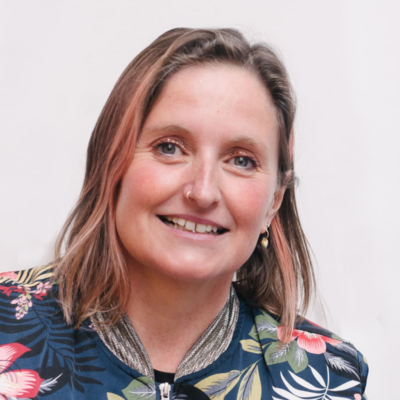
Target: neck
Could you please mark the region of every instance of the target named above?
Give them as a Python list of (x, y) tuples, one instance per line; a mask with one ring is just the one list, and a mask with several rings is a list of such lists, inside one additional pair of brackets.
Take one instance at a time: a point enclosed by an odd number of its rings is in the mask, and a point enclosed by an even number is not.
[(223, 276), (211, 281), (182, 281), (147, 270), (141, 270), (137, 268), (131, 268), (130, 272), (132, 285), (131, 298), (126, 311), (150, 358), (153, 368), (159, 370), (167, 372), (175, 372), (183, 358), (220, 312), (228, 299), (232, 275)]

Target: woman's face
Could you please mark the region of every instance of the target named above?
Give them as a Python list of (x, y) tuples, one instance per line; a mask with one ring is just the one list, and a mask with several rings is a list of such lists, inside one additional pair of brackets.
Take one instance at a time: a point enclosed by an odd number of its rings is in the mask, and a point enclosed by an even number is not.
[(255, 247), (261, 231), (270, 222), (281, 203), (283, 192), (278, 186), (277, 178), (278, 156), (278, 125), (273, 104), (266, 91), (254, 75), (243, 69), (221, 65), (189, 67), (177, 73), (168, 80), (144, 124), (131, 164), (123, 178), (116, 209), (116, 225), (118, 234), (126, 251), (128, 266), (146, 272), (154, 272), (182, 280), (204, 280), (220, 278), (230, 279), (235, 271), (248, 259)]

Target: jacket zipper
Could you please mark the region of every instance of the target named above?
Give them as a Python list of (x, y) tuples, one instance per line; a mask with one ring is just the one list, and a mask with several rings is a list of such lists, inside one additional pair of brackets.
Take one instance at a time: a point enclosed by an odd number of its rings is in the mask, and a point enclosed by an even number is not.
[(171, 386), (168, 384), (170, 383), (163, 383), (159, 385), (159, 387), (161, 395), (161, 399), (164, 400), (170, 400), (170, 394)]

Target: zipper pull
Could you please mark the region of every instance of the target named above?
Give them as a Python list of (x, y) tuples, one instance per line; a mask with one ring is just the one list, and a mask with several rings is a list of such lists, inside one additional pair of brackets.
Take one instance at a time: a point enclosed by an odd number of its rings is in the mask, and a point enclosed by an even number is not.
[(164, 400), (170, 400), (170, 394), (171, 386), (168, 384), (170, 383), (163, 383), (159, 385), (159, 387), (161, 394), (161, 399)]

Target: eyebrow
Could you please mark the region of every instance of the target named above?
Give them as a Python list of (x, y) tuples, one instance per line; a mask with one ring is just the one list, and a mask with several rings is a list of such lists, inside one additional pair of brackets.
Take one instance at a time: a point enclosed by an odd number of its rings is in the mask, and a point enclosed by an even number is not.
[(145, 129), (145, 132), (150, 133), (162, 132), (169, 133), (187, 133), (193, 136), (195, 135), (195, 132), (185, 127), (180, 125), (171, 124), (169, 125), (163, 125), (151, 127), (147, 129)]
[[(191, 136), (196, 136), (197, 132), (189, 129), (181, 125), (172, 124), (168, 125), (163, 125), (150, 127), (144, 131), (150, 134), (158, 132), (173, 133), (177, 133), (188, 134)], [(230, 138), (230, 142), (233, 144), (237, 144), (239, 145), (243, 144), (251, 147), (255, 149), (259, 148), (261, 146), (265, 146), (265, 144), (248, 136), (242, 133), (241, 135)], [(269, 151), (269, 146), (267, 146), (267, 151)]]
[(250, 137), (245, 135), (241, 135), (239, 136), (238, 136), (231, 138), (231, 142), (233, 143), (244, 144), (257, 148), (263, 144), (259, 141), (257, 141)]

